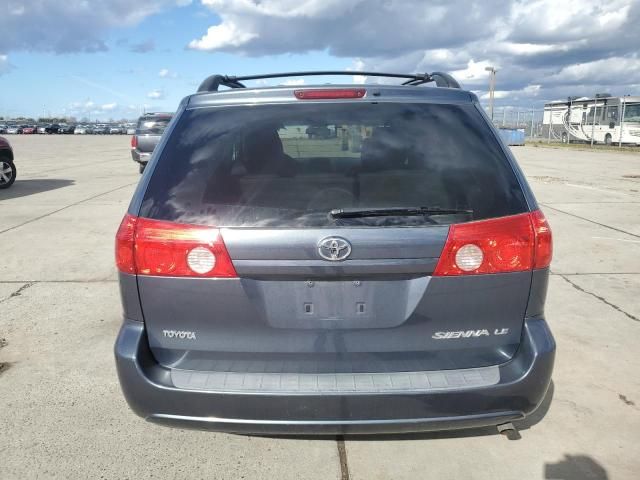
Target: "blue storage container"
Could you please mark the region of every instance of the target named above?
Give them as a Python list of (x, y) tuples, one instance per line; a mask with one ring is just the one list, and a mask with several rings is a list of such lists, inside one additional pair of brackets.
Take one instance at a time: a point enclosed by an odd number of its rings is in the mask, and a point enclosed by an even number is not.
[(525, 144), (525, 133), (524, 129), (508, 128), (498, 128), (499, 133), (502, 139), (507, 145), (512, 146), (521, 146)]

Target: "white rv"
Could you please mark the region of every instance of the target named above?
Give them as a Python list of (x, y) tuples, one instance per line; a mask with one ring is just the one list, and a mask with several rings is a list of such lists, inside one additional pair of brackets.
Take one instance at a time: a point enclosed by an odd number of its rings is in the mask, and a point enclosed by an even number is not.
[(563, 101), (555, 101), (545, 104), (543, 120), (543, 134), (545, 138), (566, 142), (592, 142), (610, 144), (633, 144), (640, 145), (640, 96), (611, 97), (598, 95), (594, 98), (580, 98)]

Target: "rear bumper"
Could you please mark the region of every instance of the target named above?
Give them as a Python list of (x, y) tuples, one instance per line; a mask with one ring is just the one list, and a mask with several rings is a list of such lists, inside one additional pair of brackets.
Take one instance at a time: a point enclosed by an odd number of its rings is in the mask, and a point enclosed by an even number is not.
[(132, 149), (131, 152), (133, 161), (143, 164), (146, 164), (149, 160), (151, 156), (151, 153), (147, 152), (140, 152), (140, 151), (136, 149)]
[(499, 367), (500, 376), (496, 384), (487, 386), (418, 392), (369, 393), (335, 392), (330, 395), (314, 394), (241, 393), (178, 388), (172, 383), (170, 370), (157, 364), (150, 351), (143, 322), (125, 320), (115, 345), (116, 365), (122, 389), (133, 412), (150, 421), (178, 427), (245, 433), (272, 434), (350, 434), (412, 432), (466, 428), (495, 425), (523, 418), (534, 411), (542, 401), (551, 378), (555, 353), (555, 342), (544, 318), (526, 319), (521, 346), (513, 359)]

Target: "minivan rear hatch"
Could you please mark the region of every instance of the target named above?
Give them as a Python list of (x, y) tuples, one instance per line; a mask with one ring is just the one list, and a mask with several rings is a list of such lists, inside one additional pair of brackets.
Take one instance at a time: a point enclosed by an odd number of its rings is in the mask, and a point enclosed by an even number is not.
[[(150, 267), (138, 276), (138, 288), (150, 346), (159, 363), (174, 368), (205, 371), (301, 373), (398, 372), (467, 368), (499, 364), (511, 359), (518, 346), (532, 278), (531, 266), (486, 273), (433, 275), (453, 227), (527, 215), (529, 210), (513, 168), (476, 103), (412, 103), (372, 101), (366, 97), (347, 101), (310, 101), (187, 109), (182, 112), (154, 166), (140, 209), (138, 228), (162, 232), (142, 254)], [(187, 259), (203, 271), (219, 261), (232, 266), (221, 276), (181, 271), (166, 253), (173, 238), (181, 238), (193, 228), (212, 233), (217, 249), (212, 261), (203, 250)], [(183, 262), (189, 248), (177, 252)], [(474, 251), (469, 251), (468, 261), (474, 263)]]

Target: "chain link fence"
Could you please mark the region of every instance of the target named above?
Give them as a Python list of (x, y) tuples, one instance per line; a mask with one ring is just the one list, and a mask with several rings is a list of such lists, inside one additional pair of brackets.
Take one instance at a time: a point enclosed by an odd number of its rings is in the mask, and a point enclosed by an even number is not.
[[(520, 107), (495, 107), (493, 113), (493, 122), (496, 127), (501, 128), (514, 128), (523, 130), (527, 138), (532, 139), (540, 139), (544, 138), (543, 131), (543, 120), (544, 108), (533, 108), (527, 109)], [(486, 108), (488, 116), (491, 112)]]
[[(569, 113), (567, 106), (561, 102), (555, 102), (546, 106), (546, 118), (544, 106), (540, 106), (528, 108), (520, 107), (494, 107), (493, 114), (493, 124), (498, 128), (517, 129), (524, 133), (526, 141), (539, 141), (551, 143), (573, 143), (622, 147), (640, 149), (640, 131), (637, 127), (637, 120), (625, 114), (625, 109), (612, 101), (607, 108), (601, 107), (602, 103), (594, 107), (588, 103), (584, 106), (574, 104)], [(627, 103), (626, 112), (637, 104), (636, 100)], [(491, 117), (490, 107), (484, 105), (486, 112)], [(586, 101), (594, 104), (594, 99)], [(624, 115), (624, 121), (618, 120)]]

